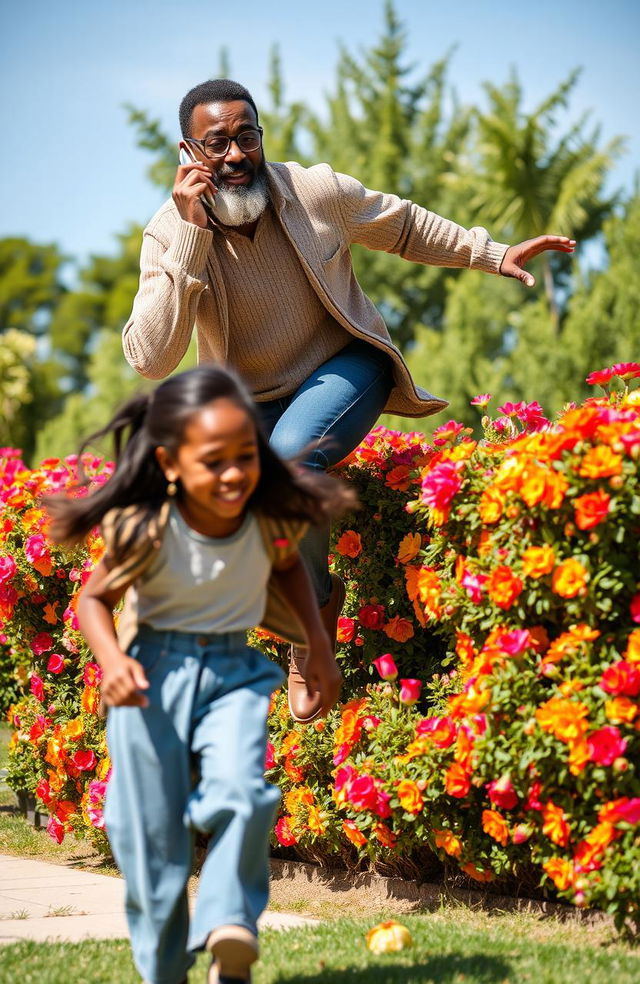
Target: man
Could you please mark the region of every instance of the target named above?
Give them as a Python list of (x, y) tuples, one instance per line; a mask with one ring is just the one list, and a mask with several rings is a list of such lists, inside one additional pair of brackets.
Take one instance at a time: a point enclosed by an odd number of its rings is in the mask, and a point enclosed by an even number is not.
[[(447, 402), (416, 386), (377, 309), (361, 289), (353, 273), (349, 249), (353, 243), (398, 254), (410, 261), (449, 267), (467, 267), (518, 279), (528, 287), (536, 282), (523, 265), (546, 249), (572, 253), (576, 242), (559, 236), (542, 236), (512, 247), (493, 242), (484, 228), (465, 229), (407, 200), (367, 189), (356, 180), (322, 164), (306, 169), (295, 163), (265, 163), (257, 108), (245, 87), (228, 80), (213, 80), (193, 88), (182, 101), (179, 115), (184, 146), (194, 161), (178, 167), (172, 196), (146, 227), (142, 249), (140, 287), (122, 340), (128, 362), (144, 376), (161, 379), (177, 367), (186, 350), (196, 323), (199, 360), (228, 362), (239, 371), (255, 395), (270, 442), (283, 457), (302, 455), (307, 467), (330, 468), (356, 447), (383, 411), (420, 418), (445, 409)], [(345, 586), (327, 570), (329, 529), (312, 529), (301, 547), (310, 572), (325, 626), (334, 642)], [(296, 721), (311, 721), (320, 710), (318, 695), (308, 692), (304, 679), (305, 649), (292, 650), (289, 680), (289, 706)], [(202, 196), (212, 197), (213, 209), (204, 204)]]

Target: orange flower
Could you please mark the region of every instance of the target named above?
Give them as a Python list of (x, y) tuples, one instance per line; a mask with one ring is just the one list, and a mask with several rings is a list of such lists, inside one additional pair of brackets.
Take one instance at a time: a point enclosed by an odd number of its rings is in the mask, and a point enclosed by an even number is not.
[(392, 640), (402, 643), (407, 641), (414, 636), (414, 630), (411, 622), (399, 616), (395, 616), (383, 626), (383, 632)]
[(606, 445), (598, 445), (588, 449), (584, 455), (578, 472), (580, 476), (594, 479), (613, 476), (621, 473), (623, 460), (621, 455), (614, 452)]
[(585, 494), (576, 499), (574, 503), (575, 511), (575, 522), (579, 529), (584, 530), (590, 529), (596, 526), (606, 518), (609, 512), (610, 506), (610, 497), (603, 489), (599, 489), (595, 492)]
[(393, 831), (385, 824), (381, 822), (377, 822), (373, 828), (373, 833), (377, 840), (384, 846), (390, 849), (395, 848), (397, 841), (397, 837)]
[(462, 842), (451, 830), (434, 830), (435, 844), (437, 848), (441, 848), (449, 855), (455, 857), (460, 857), (462, 850)]
[(544, 576), (552, 571), (555, 563), (555, 555), (553, 550), (549, 545), (538, 547), (530, 547), (525, 550), (522, 556), (523, 570), (523, 574), (528, 577), (537, 578)]
[(367, 838), (352, 820), (342, 820), (342, 828), (344, 833), (351, 842), (357, 847), (361, 847), (367, 843)]
[(352, 530), (347, 530), (342, 535), (337, 542), (335, 548), (337, 552), (343, 556), (348, 556), (355, 559), (362, 551), (362, 544), (360, 534)]
[(287, 812), (294, 816), (301, 804), (309, 806), (314, 805), (314, 794), (308, 786), (298, 786), (288, 791), (284, 797), (284, 801)]
[(98, 710), (100, 699), (100, 695), (96, 687), (88, 685), (86, 685), (83, 689), (81, 697), (81, 706), (83, 711), (88, 714), (96, 714)]
[(587, 740), (583, 736), (578, 739), (568, 742), (569, 750), (569, 758), (568, 756), (569, 769), (572, 775), (578, 775), (584, 769), (591, 758), (591, 754)]
[(417, 554), (420, 550), (422, 545), (422, 536), (418, 533), (409, 533), (404, 536), (399, 545), (397, 559), (400, 563), (405, 564), (409, 563)]
[(339, 746), (345, 743), (351, 745), (358, 741), (362, 730), (364, 719), (359, 716), (358, 710), (348, 709), (342, 711), (340, 726), (336, 729), (334, 741), (335, 745)]
[(445, 776), (445, 788), (447, 793), (456, 798), (464, 798), (470, 790), (470, 777), (466, 770), (457, 762), (453, 762), (446, 771)]
[(497, 522), (501, 517), (503, 512), (505, 499), (503, 494), (498, 488), (490, 487), (483, 492), (479, 506), (479, 515), (482, 522), (486, 524), (492, 524)]
[(494, 879), (494, 874), (490, 871), (478, 869), (473, 863), (469, 862), (462, 866), (461, 870), (467, 874), (476, 881), (481, 882), (488, 882)]
[(48, 603), (45, 604), (43, 610), (44, 621), (52, 625), (57, 623), (58, 619), (56, 612), (59, 602), (52, 603), (54, 604)]
[(543, 832), (551, 841), (559, 846), (564, 847), (569, 843), (570, 835), (570, 830), (565, 818), (566, 816), (561, 807), (557, 806), (551, 801), (547, 801), (542, 810), (543, 824)]
[(323, 822), (323, 817), (327, 815), (323, 813), (314, 805), (309, 805), (307, 809), (307, 826), (310, 831), (316, 835), (320, 835), (324, 834), (326, 830), (326, 826)]
[(574, 875), (572, 863), (566, 859), (555, 857), (543, 863), (542, 867), (552, 880), (559, 891), (565, 891), (572, 885)]
[(589, 713), (588, 707), (584, 703), (563, 698), (554, 697), (549, 699), (536, 710), (535, 716), (540, 726), (546, 731), (551, 733), (560, 740), (566, 742), (575, 741), (584, 737), (588, 728), (587, 718)]
[(558, 663), (566, 656), (570, 656), (585, 651), (585, 643), (593, 641), (600, 636), (600, 631), (591, 628), (583, 622), (574, 626), (556, 638), (550, 646), (544, 657), (544, 662)]
[(640, 628), (632, 631), (628, 637), (627, 648), (622, 656), (627, 662), (634, 663), (640, 663)]
[(422, 811), (424, 804), (424, 800), (421, 792), (416, 783), (411, 780), (401, 780), (396, 787), (396, 793), (401, 806), (407, 813), (416, 814)]
[(513, 572), (509, 566), (501, 565), (492, 571), (487, 580), (486, 585), (487, 592), (492, 602), (498, 607), (504, 610), (509, 609), (519, 596), (523, 588), (523, 582)]
[(576, 558), (569, 558), (557, 566), (553, 574), (552, 581), (552, 588), (555, 593), (564, 598), (572, 598), (577, 596), (585, 587), (588, 577), (588, 573), (582, 564)]
[(605, 713), (608, 719), (614, 724), (627, 723), (631, 723), (640, 711), (638, 702), (629, 697), (621, 696), (605, 702)]
[(78, 740), (84, 733), (84, 727), (81, 718), (75, 718), (67, 723), (64, 729), (65, 737), (74, 740)]
[(545, 491), (543, 495), (542, 502), (548, 509), (558, 509), (562, 504), (564, 497), (569, 486), (568, 482), (564, 476), (559, 472), (552, 470), (546, 473)]
[(471, 637), (460, 630), (456, 630), (456, 638), (455, 651), (458, 658), (463, 665), (467, 665), (472, 662), (476, 654)]
[(400, 465), (388, 471), (385, 481), (385, 485), (396, 491), (407, 491), (410, 486), (410, 471), (408, 465)]
[(509, 828), (508, 824), (504, 818), (498, 811), (490, 809), (485, 809), (482, 813), (482, 825), (484, 832), (504, 846), (509, 842)]

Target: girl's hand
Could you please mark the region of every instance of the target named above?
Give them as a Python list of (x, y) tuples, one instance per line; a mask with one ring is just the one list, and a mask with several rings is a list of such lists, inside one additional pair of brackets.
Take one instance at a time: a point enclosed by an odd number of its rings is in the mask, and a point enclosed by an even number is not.
[(315, 693), (320, 693), (322, 699), (321, 716), (326, 716), (339, 699), (342, 683), (342, 675), (339, 669), (327, 635), (324, 632), (322, 637), (310, 644), (308, 656), (304, 666), (305, 681), (310, 698), (314, 697)]
[(101, 692), (105, 703), (111, 706), (132, 706), (145, 707), (149, 706), (149, 700), (141, 691), (148, 689), (149, 684), (141, 664), (132, 658), (123, 654), (120, 658), (103, 666), (103, 675), (101, 683)]

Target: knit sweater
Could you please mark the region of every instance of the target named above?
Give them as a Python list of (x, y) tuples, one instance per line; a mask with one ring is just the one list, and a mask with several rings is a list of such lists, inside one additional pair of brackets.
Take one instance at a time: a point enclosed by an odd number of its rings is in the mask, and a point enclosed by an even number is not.
[(268, 207), (260, 217), (253, 239), (232, 229), (214, 228), (214, 247), (219, 260), (226, 288), (230, 329), (227, 359), (240, 374), (258, 402), (285, 397), (297, 390), (309, 376), (310, 368), (323, 364), (348, 344), (351, 338), (348, 332), (331, 317), (309, 283), (291, 243), (283, 235), (272, 209)]
[[(360, 287), (353, 273), (349, 248), (353, 243), (397, 254), (410, 261), (448, 267), (467, 267), (497, 274), (508, 246), (493, 242), (484, 228), (466, 229), (407, 200), (367, 189), (358, 181), (323, 164), (306, 169), (292, 162), (266, 164), (271, 204), (284, 236), (294, 248), (308, 282), (332, 318), (352, 336), (364, 340), (389, 353), (395, 381), (385, 410), (411, 417), (422, 417), (443, 409), (447, 402), (416, 386), (398, 349), (392, 343), (383, 318)], [(203, 229), (182, 220), (172, 199), (160, 208), (145, 230), (141, 255), (140, 284), (131, 315), (122, 333), (126, 358), (137, 371), (150, 378), (163, 378), (176, 368), (186, 351), (195, 323), (197, 331), (199, 361), (227, 362), (229, 355), (231, 326), (225, 281), (212, 229)], [(312, 358), (303, 360), (298, 370), (307, 375), (318, 367)], [(272, 330), (264, 332), (265, 349), (274, 341)], [(268, 372), (260, 390), (269, 391)]]

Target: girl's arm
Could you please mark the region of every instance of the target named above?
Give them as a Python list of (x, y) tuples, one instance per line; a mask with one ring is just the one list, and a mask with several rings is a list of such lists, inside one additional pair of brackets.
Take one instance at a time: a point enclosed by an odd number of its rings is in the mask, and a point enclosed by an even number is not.
[(322, 622), (319, 609), (306, 568), (299, 554), (288, 556), (284, 566), (274, 567), (273, 572), (290, 605), (301, 622), (308, 640), (309, 653), (305, 663), (305, 680), (310, 698), (316, 692), (320, 692), (322, 699), (321, 715), (326, 715), (338, 700), (342, 683), (342, 676), (336, 662), (332, 640), (330, 640)]
[(125, 593), (127, 586), (114, 590), (105, 590), (104, 585), (110, 570), (103, 560), (95, 568), (80, 594), (77, 609), (77, 614), (81, 631), (103, 672), (101, 687), (102, 696), (107, 704), (115, 706), (148, 706), (148, 698), (141, 692), (147, 689), (149, 684), (141, 664), (121, 650), (116, 633), (112, 611)]

